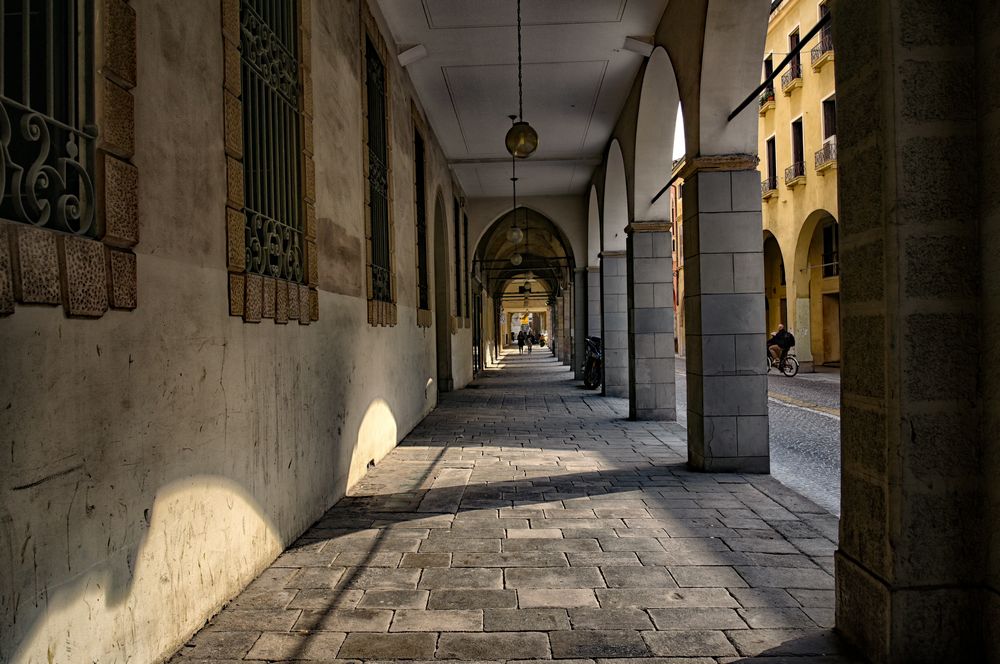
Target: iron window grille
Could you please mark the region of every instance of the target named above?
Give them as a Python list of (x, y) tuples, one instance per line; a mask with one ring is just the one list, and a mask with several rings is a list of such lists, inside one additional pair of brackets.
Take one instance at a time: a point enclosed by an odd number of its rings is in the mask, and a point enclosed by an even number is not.
[(424, 142), (419, 132), (414, 131), (415, 186), (417, 250), (417, 274), (418, 308), (426, 310), (430, 309), (429, 300), (429, 275), (427, 259), (428, 255), (426, 205), (426, 178), (425, 149)]
[(0, 38), (4, 42), (0, 54), (0, 218), (83, 236), (97, 236), (94, 180), (95, 148), (98, 132), (94, 122), (93, 83), (93, 0), (0, 0)]
[(771, 192), (776, 191), (778, 187), (776, 175), (770, 175), (762, 181), (761, 188), (761, 192), (763, 196)]
[(367, 104), (369, 207), (371, 234), (371, 262), (372, 300), (392, 303), (392, 291), (390, 261), (390, 236), (388, 182), (388, 153), (386, 83), (385, 67), (378, 50), (370, 38), (366, 37), (366, 86)]
[(469, 222), (467, 214), (463, 214), (463, 254), (462, 254), (464, 270), (464, 280), (465, 294), (464, 301), (465, 307), (464, 312), (466, 317), (469, 317), (470, 311), (470, 297), (471, 285), (470, 278), (471, 270), (469, 269), (468, 254), (468, 234)]
[(305, 282), (304, 255), (301, 144), (301, 121), (297, 3), (262, 0), (240, 0), (242, 97), (243, 105), (246, 271), (298, 283)]
[(454, 249), (455, 271), (455, 316), (460, 318), (462, 315), (462, 276), (461, 253), (461, 224), (460, 220), (461, 212), (460, 205), (457, 197), (454, 201)]

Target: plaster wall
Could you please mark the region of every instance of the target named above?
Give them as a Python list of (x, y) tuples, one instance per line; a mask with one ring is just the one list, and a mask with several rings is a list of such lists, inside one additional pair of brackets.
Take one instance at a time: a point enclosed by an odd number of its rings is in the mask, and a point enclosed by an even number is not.
[[(220, 2), (134, 0), (138, 29), (138, 84), (135, 90), (136, 162), (140, 173), (139, 308), (132, 312), (111, 311), (98, 320), (66, 319), (60, 309), (24, 306), (0, 323), (0, 431), (4, 431), (0, 487), (0, 662), (155, 662), (165, 659), (342, 495), (436, 405), (434, 329), (416, 327), (411, 104), (414, 95), (404, 72), (390, 61), (395, 254), (399, 323), (393, 327), (368, 326), (365, 296), (359, 2), (312, 0), (320, 319), (310, 325), (249, 324), (228, 315), (225, 226), (226, 174), (223, 152), (223, 63)], [(429, 201), (440, 186), (447, 201), (453, 194), (447, 166), (433, 136), (427, 135)], [(453, 363), (459, 386), (471, 378), (471, 329), (458, 330)]]
[[(821, 39), (816, 35), (801, 51), (802, 86), (793, 90), (786, 97), (781, 88), (781, 77), (788, 69), (782, 70), (774, 82), (775, 108), (758, 117), (758, 147), (760, 180), (766, 180), (768, 171), (767, 140), (775, 137), (776, 152), (777, 194), (762, 202), (763, 228), (772, 233), (780, 247), (786, 273), (787, 315), (791, 331), (797, 336), (799, 360), (823, 362), (824, 342), (821, 293), (839, 293), (839, 280), (823, 279), (821, 271), (808, 266), (822, 264), (811, 251), (819, 211), (825, 211), (839, 221), (837, 167), (818, 172), (814, 168), (815, 153), (823, 147), (823, 101), (835, 93), (835, 62), (829, 60), (818, 72), (811, 66), (811, 50)], [(786, 0), (770, 18), (763, 57), (771, 55), (774, 65), (779, 64), (789, 50), (788, 35), (797, 28), (803, 37), (819, 19), (819, 0)], [(805, 181), (791, 188), (785, 184), (785, 169), (793, 163), (791, 123), (800, 117), (803, 124), (803, 152), (805, 163)], [(774, 325), (769, 325), (768, 331), (773, 333)], [(772, 319), (777, 320), (776, 312), (772, 312)], [(758, 109), (755, 101), (750, 107)]]

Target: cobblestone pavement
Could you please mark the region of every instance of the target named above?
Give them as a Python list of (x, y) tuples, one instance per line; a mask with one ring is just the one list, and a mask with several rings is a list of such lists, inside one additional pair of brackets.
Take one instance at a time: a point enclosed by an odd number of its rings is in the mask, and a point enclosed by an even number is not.
[(694, 664), (730, 662), (853, 662), (832, 632), (836, 518), (768, 476), (697, 474), (685, 469), (684, 429), (678, 424), (627, 422), (627, 402), (582, 390), (547, 352), (505, 356), (505, 366), (477, 381), (472, 388), (453, 393), (360, 483), (178, 653), (174, 662), (435, 660), (491, 662), (558, 659), (595, 664), (636, 664), (635, 658)]

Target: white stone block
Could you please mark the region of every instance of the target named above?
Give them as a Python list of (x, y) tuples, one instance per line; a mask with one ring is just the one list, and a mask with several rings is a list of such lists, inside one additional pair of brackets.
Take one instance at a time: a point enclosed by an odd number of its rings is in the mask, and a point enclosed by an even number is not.
[(762, 294), (716, 294), (700, 296), (700, 334), (750, 334), (763, 333), (765, 326), (765, 310)]
[(702, 172), (691, 178), (697, 180), (697, 209), (699, 213), (710, 212), (727, 212), (733, 210), (732, 203), (732, 188), (730, 172)]
[(764, 293), (764, 275), (763, 252), (759, 252), (733, 254), (733, 287), (735, 292), (742, 293)]
[[(722, 253), (741, 253), (762, 251), (762, 236), (763, 230), (761, 214), (752, 212), (734, 212), (720, 213), (700, 213), (698, 219), (698, 234), (699, 250), (701, 254)], [(685, 234), (685, 244), (689, 236)]]
[(699, 255), (698, 270), (700, 285), (699, 294), (724, 293), (734, 293), (733, 266), (733, 255), (728, 253), (720, 254), (703, 254)]

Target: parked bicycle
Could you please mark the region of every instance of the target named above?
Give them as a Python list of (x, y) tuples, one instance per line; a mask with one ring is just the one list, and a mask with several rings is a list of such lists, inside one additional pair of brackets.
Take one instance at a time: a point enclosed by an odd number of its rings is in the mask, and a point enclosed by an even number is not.
[(588, 389), (596, 389), (602, 384), (603, 378), (603, 357), (601, 339), (600, 337), (588, 337), (585, 339), (586, 345), (586, 349), (584, 361), (584, 386)]
[(779, 372), (788, 377), (794, 377), (799, 372), (799, 363), (795, 355), (794, 350), (790, 350), (777, 358), (774, 358), (767, 352), (767, 372), (769, 373), (772, 368), (777, 369)]

